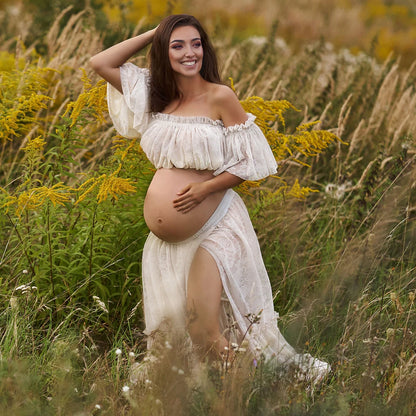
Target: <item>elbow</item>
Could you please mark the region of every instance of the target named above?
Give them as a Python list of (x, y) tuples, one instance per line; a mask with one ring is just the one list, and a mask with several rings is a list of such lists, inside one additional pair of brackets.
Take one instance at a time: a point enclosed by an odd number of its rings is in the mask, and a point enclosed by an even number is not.
[(92, 56), (89, 60), (89, 64), (92, 69), (96, 72), (99, 73), (101, 68), (102, 68), (102, 63), (101, 65), (99, 58), (98, 60), (96, 55), (94, 56)]

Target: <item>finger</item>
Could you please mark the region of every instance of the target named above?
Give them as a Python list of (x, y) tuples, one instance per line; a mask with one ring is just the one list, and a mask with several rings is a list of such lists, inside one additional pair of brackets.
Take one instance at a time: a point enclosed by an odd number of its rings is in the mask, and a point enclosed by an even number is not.
[(173, 206), (176, 207), (182, 206), (189, 203), (195, 201), (191, 198), (187, 197), (186, 198), (174, 200), (173, 202)]
[(187, 185), (186, 187), (181, 190), (177, 192), (177, 195), (182, 195), (189, 191), (190, 189), (190, 185)]
[(179, 212), (184, 212), (193, 208), (193, 207), (197, 205), (192, 201), (179, 207), (176, 207), (176, 210)]
[(181, 211), (182, 214), (186, 214), (192, 210), (198, 205), (196, 203), (195, 205), (190, 207), (186, 209)]
[(185, 201), (190, 200), (191, 196), (189, 195), (182, 195), (184, 196), (179, 197), (174, 200), (173, 201), (174, 205), (176, 203), (180, 203)]
[(188, 212), (192, 209), (199, 205), (199, 202), (195, 200), (192, 200), (194, 201), (190, 201), (188, 204), (184, 204), (180, 209), (176, 209), (179, 211), (184, 213)]

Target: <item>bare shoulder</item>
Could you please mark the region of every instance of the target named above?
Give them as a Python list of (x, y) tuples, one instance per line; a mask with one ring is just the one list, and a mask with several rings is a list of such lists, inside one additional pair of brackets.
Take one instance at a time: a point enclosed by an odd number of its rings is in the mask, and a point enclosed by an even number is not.
[(235, 92), (229, 87), (225, 85), (219, 84), (213, 84), (211, 93), (212, 103), (213, 107), (214, 107), (219, 119), (221, 119), (226, 127), (238, 124), (244, 123), (247, 119), (247, 115), (242, 107), (238, 98)]

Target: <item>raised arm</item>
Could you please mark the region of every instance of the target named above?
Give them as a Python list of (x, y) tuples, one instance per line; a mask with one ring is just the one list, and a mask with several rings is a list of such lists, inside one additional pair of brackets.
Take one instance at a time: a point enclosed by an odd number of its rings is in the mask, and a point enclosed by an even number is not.
[(101, 52), (90, 58), (90, 63), (94, 71), (111, 84), (122, 93), (122, 90), (120, 76), (120, 66), (135, 54), (152, 42), (156, 28), (146, 32), (117, 44)]

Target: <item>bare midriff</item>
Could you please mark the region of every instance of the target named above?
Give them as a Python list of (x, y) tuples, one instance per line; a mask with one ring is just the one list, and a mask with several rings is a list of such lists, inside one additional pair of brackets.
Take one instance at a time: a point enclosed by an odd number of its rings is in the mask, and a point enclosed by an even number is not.
[(173, 205), (173, 201), (178, 198), (178, 192), (191, 183), (201, 182), (214, 178), (212, 171), (200, 171), (192, 169), (162, 168), (157, 170), (148, 189), (144, 204), (144, 216), (146, 223), (149, 228), (156, 236), (165, 241), (173, 243), (185, 240), (193, 235), (202, 227), (215, 211), (225, 194), (225, 190), (212, 193), (190, 211), (186, 213), (179, 212)]

